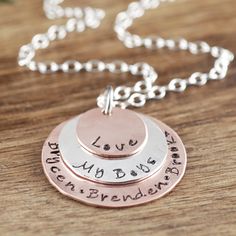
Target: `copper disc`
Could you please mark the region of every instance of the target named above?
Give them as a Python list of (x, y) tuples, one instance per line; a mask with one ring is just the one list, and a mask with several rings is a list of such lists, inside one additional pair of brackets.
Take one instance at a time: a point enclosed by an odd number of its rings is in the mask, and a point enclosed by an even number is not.
[(146, 128), (144, 123), (140, 117), (134, 112), (130, 110), (115, 108), (112, 111), (112, 115), (107, 115), (103, 114), (101, 108), (95, 108), (84, 113), (80, 115), (80, 119), (78, 123), (77, 130), (77, 136), (80, 143), (85, 149), (94, 154), (104, 157), (111, 158), (124, 157), (132, 155), (140, 151), (145, 144), (146, 138)]
[(157, 199), (161, 197), (173, 189), (183, 176), (185, 171), (187, 159), (184, 146), (178, 135), (170, 128), (158, 120), (154, 120), (161, 129), (165, 135), (167, 146), (168, 144), (168, 155), (161, 169), (151, 176), (139, 182), (133, 184), (119, 185), (108, 185), (97, 183), (78, 177), (66, 166), (62, 160), (58, 143), (58, 138), (61, 130), (65, 123), (62, 124), (55, 128), (49, 136), (44, 145), (42, 153), (42, 162), (45, 173), (52, 185), (65, 195), (85, 203), (87, 204), (104, 207), (123, 207), (132, 206), (145, 203)]

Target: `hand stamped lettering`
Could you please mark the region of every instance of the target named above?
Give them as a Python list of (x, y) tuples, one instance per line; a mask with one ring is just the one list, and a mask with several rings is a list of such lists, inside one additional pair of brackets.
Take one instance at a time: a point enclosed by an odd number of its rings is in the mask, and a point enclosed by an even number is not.
[[(116, 168), (112, 170), (114, 179), (121, 179), (128, 175), (134, 177), (136, 177), (142, 173), (148, 173), (152, 170), (150, 168), (153, 166), (155, 166), (157, 162), (154, 158), (150, 157), (143, 163), (140, 163), (131, 167), (133, 168), (127, 171), (122, 168)], [(87, 161), (83, 162), (85, 163), (80, 164), (76, 165), (78, 164), (71, 165), (75, 169), (79, 169), (84, 172), (86, 173), (93, 174), (94, 178), (102, 180), (107, 170), (100, 167), (101, 166), (96, 166), (96, 165)]]
[(134, 146), (138, 144), (138, 141), (136, 140), (130, 139), (129, 141), (129, 145), (132, 146)]
[(137, 172), (133, 170), (131, 170), (130, 174), (133, 176), (137, 176)]
[(71, 181), (67, 181), (65, 176), (64, 176), (63, 172), (59, 166), (57, 166), (61, 161), (60, 152), (57, 143), (54, 143), (48, 142), (48, 144), (47, 144), (50, 150), (50, 155), (51, 157), (46, 158), (46, 164), (47, 164), (51, 166), (50, 169), (51, 173), (55, 174), (56, 176), (57, 181), (64, 184), (65, 187), (71, 191), (75, 191), (75, 183), (74, 185)]
[(149, 173), (150, 172), (150, 168), (146, 165), (142, 164), (135, 166), (140, 170), (145, 173)]
[[(160, 169), (151, 175), (153, 169), (159, 167), (160, 160), (154, 151), (151, 155), (148, 152), (135, 162), (131, 162), (128, 166), (122, 164), (121, 159), (112, 160), (108, 160), (101, 158), (102, 162), (97, 162), (92, 159), (88, 158), (81, 161), (74, 159), (69, 167), (65, 162), (60, 150), (61, 145), (57, 144), (57, 139), (52, 139), (52, 142), (45, 143), (45, 150), (42, 155), (44, 168), (51, 183), (54, 185), (63, 193), (74, 198), (93, 205), (115, 207), (136, 205), (150, 201), (160, 197), (171, 190), (178, 182), (182, 178), (186, 163), (186, 158), (184, 149), (175, 133), (168, 129), (163, 131), (166, 137), (164, 141), (168, 144), (166, 161), (162, 163)], [(108, 142), (103, 144), (102, 138), (98, 136), (93, 143), (94, 147), (109, 150), (113, 148), (120, 150), (124, 149), (126, 145), (135, 145), (135, 139), (125, 144), (125, 142), (110, 146)], [(102, 168), (103, 161), (118, 161), (115, 163), (120, 163), (111, 168)], [(127, 175), (131, 180), (141, 176), (139, 181), (126, 182)], [(111, 182), (104, 181), (104, 177), (109, 172)], [(79, 170), (84, 175), (77, 175), (75, 170)], [(92, 181), (87, 181), (86, 176), (93, 177)], [(128, 156), (127, 160), (133, 158)], [(143, 179), (142, 176), (149, 176)]]
[(96, 169), (94, 164), (88, 164), (87, 160), (86, 162), (85, 162), (81, 165), (73, 165), (72, 164), (73, 168), (77, 169), (81, 169), (86, 172), (89, 173), (94, 169), (95, 169), (95, 174), (94, 176), (99, 179), (103, 177), (104, 173), (104, 169), (97, 167)]
[(104, 173), (104, 169), (101, 169), (97, 168), (96, 171), (95, 177), (99, 179), (103, 177)]
[(152, 157), (149, 157), (147, 161), (148, 165), (149, 164), (155, 165), (156, 164), (156, 160), (152, 159)]
[(168, 131), (165, 131), (165, 135), (167, 139), (167, 144), (169, 145), (176, 144), (176, 142), (175, 138), (171, 135), (170, 134)]
[(126, 174), (125, 173), (121, 168), (117, 169), (113, 169), (113, 173), (114, 171), (116, 175), (116, 179), (119, 179), (125, 177)]
[(94, 166), (94, 164), (88, 165), (87, 166), (88, 162), (87, 161), (85, 162), (81, 165), (72, 165), (73, 167), (77, 169), (81, 168), (86, 171), (88, 172), (86, 173), (90, 173)]
[[(101, 141), (101, 136), (99, 136), (92, 142), (92, 146), (93, 146), (99, 149), (102, 148), (104, 149), (102, 150), (108, 151), (112, 148), (110, 144), (102, 144)], [(128, 144), (121, 143), (119, 144), (115, 144), (114, 147), (117, 151), (122, 151), (129, 146), (131, 146), (132, 147), (137, 145), (138, 144), (138, 140), (136, 140), (130, 139), (128, 143)]]
[(130, 194), (122, 194), (116, 195), (110, 194), (112, 195), (105, 194), (98, 189), (94, 188), (92, 188), (88, 189), (88, 192), (86, 198), (91, 199), (95, 199), (101, 202), (107, 201), (114, 202), (121, 202), (119, 201), (126, 202), (130, 202), (140, 200), (141, 198), (145, 198), (149, 196), (154, 195), (163, 190), (164, 187), (168, 186), (168, 182), (158, 182), (158, 183), (154, 185), (154, 186), (144, 190), (145, 189), (137, 188), (137, 189), (134, 193)]

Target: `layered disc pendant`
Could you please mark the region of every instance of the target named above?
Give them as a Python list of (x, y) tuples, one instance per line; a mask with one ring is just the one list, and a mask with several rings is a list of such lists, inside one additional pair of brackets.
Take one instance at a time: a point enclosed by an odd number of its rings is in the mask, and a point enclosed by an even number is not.
[(59, 125), (53, 130), (44, 144), (42, 152), (42, 162), (45, 173), (51, 184), (55, 187), (63, 194), (87, 204), (104, 207), (126, 207), (141, 204), (158, 199), (173, 189), (183, 176), (185, 171), (187, 159), (184, 146), (180, 138), (171, 128), (159, 121), (149, 117), (126, 109), (114, 108), (111, 115), (105, 115), (100, 108), (95, 108)]

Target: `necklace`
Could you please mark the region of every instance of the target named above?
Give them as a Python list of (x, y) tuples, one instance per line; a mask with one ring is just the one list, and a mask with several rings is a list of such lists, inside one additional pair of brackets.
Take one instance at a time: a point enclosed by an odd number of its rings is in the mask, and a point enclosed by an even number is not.
[(185, 50), (193, 54), (206, 53), (211, 54), (215, 59), (214, 65), (208, 73), (196, 72), (184, 79), (174, 78), (166, 86), (158, 86), (156, 82), (158, 75), (154, 68), (146, 63), (127, 64), (126, 62), (117, 60), (109, 63), (98, 60), (92, 60), (82, 63), (75, 60), (66, 61), (61, 64), (54, 62), (38, 62), (34, 60), (36, 50), (47, 48), (52, 41), (64, 39), (68, 33), (75, 31), (82, 33), (86, 28), (97, 29), (105, 15), (104, 10), (87, 7), (82, 9), (78, 7), (73, 8), (69, 7), (64, 8), (60, 5), (64, 0), (44, 0), (44, 9), (49, 20), (64, 17), (68, 19), (65, 25), (52, 25), (45, 34), (36, 34), (30, 43), (21, 47), (19, 52), (18, 61), (19, 65), (41, 73), (72, 72), (77, 73), (82, 71), (91, 72), (127, 73), (143, 78), (132, 87), (120, 86), (113, 89), (110, 85), (97, 99), (97, 107), (73, 118), (57, 126), (51, 133), (44, 144), (42, 152), (42, 162), (45, 173), (51, 184), (63, 194), (72, 198), (91, 205), (107, 207), (126, 207), (145, 203), (161, 197), (173, 189), (182, 178), (185, 171), (187, 160), (185, 148), (179, 136), (168, 126), (160, 121), (145, 115), (126, 109), (128, 107), (142, 107), (149, 99), (158, 100), (163, 99), (168, 92), (183, 92), (189, 86), (204, 86), (208, 81), (225, 79), (230, 62), (234, 59), (234, 55), (228, 50), (217, 46), (211, 47), (205, 42), (190, 42), (185, 39), (164, 39), (160, 37), (142, 37), (131, 33), (127, 30), (133, 23), (134, 19), (141, 17), (149, 9), (157, 8), (161, 2), (168, 2), (164, 0), (142, 0), (130, 3), (126, 11), (120, 12), (116, 17), (114, 28), (118, 38), (127, 48), (144, 47), (150, 49), (166, 48), (170, 50)]

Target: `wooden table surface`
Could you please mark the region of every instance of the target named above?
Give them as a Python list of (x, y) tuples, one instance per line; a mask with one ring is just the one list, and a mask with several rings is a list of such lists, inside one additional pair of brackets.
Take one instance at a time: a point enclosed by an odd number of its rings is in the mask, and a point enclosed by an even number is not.
[[(0, 4), (0, 120), (0, 236), (15, 235), (107, 235), (151, 235), (176, 235), (216, 235), (227, 236), (236, 235), (236, 74), (235, 63), (231, 66), (226, 80), (211, 82), (202, 88), (192, 87), (182, 94), (171, 93), (162, 101), (152, 101), (147, 103), (145, 107), (137, 110), (161, 120), (171, 126), (178, 132), (186, 146), (188, 155), (188, 164), (186, 174), (180, 184), (168, 195), (152, 203), (127, 209), (100, 209), (84, 205), (63, 196), (51, 186), (43, 173), (40, 156), (43, 143), (51, 130), (60, 122), (96, 106), (96, 97), (109, 83), (115, 86), (126, 83), (132, 78), (107, 74), (64, 74), (42, 75), (17, 66), (16, 60), (19, 47), (29, 42), (34, 34), (44, 32), (53, 23), (46, 19), (42, 10), (42, 0), (16, 0), (11, 4)], [(131, 63), (146, 61), (157, 69), (160, 76), (159, 83), (165, 83), (174, 76), (184, 77), (195, 71), (207, 71), (212, 64), (212, 58), (207, 56), (193, 56), (185, 52), (149, 51), (142, 49), (126, 49), (116, 38), (112, 26), (116, 13), (127, 8), (127, 0), (112, 1), (108, 0), (81, 0), (79, 4), (103, 8), (107, 11), (107, 16), (98, 31), (89, 30), (80, 35), (74, 33), (62, 42), (53, 43), (50, 49), (39, 52), (37, 58), (42, 60), (51, 59), (61, 61), (74, 58), (83, 61), (96, 58), (107, 61), (121, 59)], [(158, 34), (164, 37), (185, 37), (190, 40), (203, 40), (229, 49), (236, 53), (236, 0), (207, 0), (203, 1), (191, 0), (180, 0), (147, 13), (142, 19), (137, 20), (132, 28), (132, 32), (136, 32), (142, 35)], [(76, 1), (67, 2), (73, 5)]]

